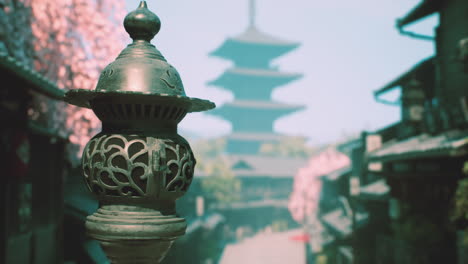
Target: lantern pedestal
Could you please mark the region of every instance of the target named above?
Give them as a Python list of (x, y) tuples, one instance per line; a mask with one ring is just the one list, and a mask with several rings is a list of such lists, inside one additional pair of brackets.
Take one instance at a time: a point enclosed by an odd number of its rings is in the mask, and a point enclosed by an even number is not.
[(143, 206), (113, 205), (103, 205), (97, 212), (87, 218), (86, 227), (89, 235), (100, 242), (101, 246), (112, 263), (130, 263), (134, 264), (139, 263), (160, 263), (169, 250), (174, 240), (185, 233), (186, 225), (185, 220), (174, 215), (164, 215), (161, 211)]

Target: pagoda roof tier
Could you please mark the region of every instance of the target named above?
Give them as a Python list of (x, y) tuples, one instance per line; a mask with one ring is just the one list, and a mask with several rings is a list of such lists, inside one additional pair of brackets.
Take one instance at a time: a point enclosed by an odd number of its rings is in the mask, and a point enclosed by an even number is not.
[(282, 72), (274, 70), (248, 68), (232, 67), (234, 68), (227, 69), (221, 76), (214, 80), (209, 82), (208, 84), (222, 87), (233, 91), (237, 98), (248, 98), (265, 99), (269, 98), (273, 88), (284, 85), (290, 82), (298, 79), (302, 77), (303, 74)]
[[(225, 161), (225, 163), (232, 171), (236, 177), (249, 178), (265, 178), (288, 179), (293, 180), (295, 173), (298, 169), (307, 165), (307, 158), (297, 157), (285, 157), (250, 154), (230, 154), (224, 154), (220, 157)], [(209, 177), (205, 172), (196, 170), (197, 177)], [(281, 166), (272, 166), (272, 164), (281, 164)]]
[(245, 32), (235, 37), (231, 38), (233, 40), (241, 43), (250, 44), (257, 44), (277, 46), (287, 47), (294, 46), (294, 47), (298, 46), (298, 43), (286, 40), (260, 31), (256, 26), (250, 26)]
[[(297, 170), (307, 164), (307, 159), (299, 157), (280, 157), (257, 155), (251, 155), (245, 154), (243, 155), (229, 155), (228, 158), (230, 162), (230, 167), (236, 177), (258, 177), (281, 178), (287, 178), (292, 179)], [(272, 166), (272, 164), (281, 164), (281, 166)]]
[[(210, 53), (211, 55), (227, 59), (234, 61), (238, 65), (265, 66), (267, 62), (288, 52), (296, 48), (301, 44), (285, 40), (259, 31), (255, 26), (251, 26), (243, 33), (235, 37), (230, 37), (217, 49)], [(250, 54), (255, 54), (255, 56), (250, 56)]]
[[(250, 132), (238, 131), (226, 136), (227, 142), (226, 149), (228, 153), (235, 154), (254, 154), (259, 153), (261, 148), (264, 144), (277, 142), (284, 138), (284, 136), (271, 131), (263, 132), (258, 132), (254, 131)], [(272, 128), (271, 123), (266, 123), (265, 121), (264, 127)], [(249, 129), (256, 129), (253, 126), (259, 125), (257, 121), (255, 124), (249, 126)], [(234, 131), (237, 127), (233, 127)]]
[(233, 131), (250, 132), (273, 132), (273, 122), (281, 116), (286, 115), (304, 108), (303, 106), (286, 104), (277, 102), (267, 101), (241, 100), (237, 100), (225, 104), (222, 106), (211, 111), (210, 114), (217, 115), (229, 120), (232, 124)]
[[(253, 100), (236, 100), (229, 102), (225, 103), (220, 109), (234, 108), (236, 110), (240, 110), (237, 108), (242, 108), (250, 110), (257, 110), (257, 109), (261, 110), (265, 109), (266, 110), (273, 110), (292, 111), (296, 111), (305, 107), (301, 105), (295, 105), (277, 102), (273, 101)], [(213, 110), (212, 112), (217, 111)]]
[(275, 133), (266, 133), (246, 132), (235, 132), (233, 133), (228, 135), (225, 137), (229, 140), (234, 140), (253, 141), (272, 142), (276, 141), (280, 141), (280, 140), (285, 138), (285, 136), (281, 134)]

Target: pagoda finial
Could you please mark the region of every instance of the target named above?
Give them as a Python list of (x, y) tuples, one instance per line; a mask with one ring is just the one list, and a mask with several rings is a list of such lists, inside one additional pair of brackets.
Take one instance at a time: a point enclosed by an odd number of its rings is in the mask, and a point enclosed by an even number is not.
[(256, 0), (248, 0), (250, 1), (250, 5), (249, 12), (250, 10), (249, 19), (249, 25), (250, 27), (254, 27), (255, 26), (256, 12)]

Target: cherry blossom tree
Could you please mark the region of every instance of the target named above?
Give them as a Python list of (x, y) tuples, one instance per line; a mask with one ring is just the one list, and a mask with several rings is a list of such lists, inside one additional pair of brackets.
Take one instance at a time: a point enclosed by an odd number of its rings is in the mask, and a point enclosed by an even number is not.
[[(31, 0), (11, 1), (16, 2), (22, 2), (24, 6), (30, 8), (30, 23), (33, 38), (32, 42), (34, 54), (34, 69), (53, 82), (61, 89), (94, 89), (101, 70), (117, 56), (120, 51), (124, 48), (127, 38), (122, 25), (125, 14), (125, 2), (121, 0)], [(49, 128), (68, 137), (74, 147), (70, 150), (72, 159), (77, 160), (84, 146), (99, 128), (100, 123), (90, 110), (52, 101), (45, 98), (38, 98), (29, 113), (32, 119), (43, 119)]]
[(321, 182), (319, 177), (350, 165), (350, 158), (332, 147), (326, 149), (311, 157), (305, 167), (299, 169), (294, 178), (293, 191), (290, 197), (288, 207), (294, 219), (298, 222), (304, 224), (308, 217), (313, 217), (317, 214), (321, 190)]

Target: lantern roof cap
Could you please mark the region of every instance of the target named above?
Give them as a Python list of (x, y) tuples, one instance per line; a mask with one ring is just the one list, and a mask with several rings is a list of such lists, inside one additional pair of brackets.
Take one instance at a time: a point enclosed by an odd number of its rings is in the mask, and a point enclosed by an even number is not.
[(181, 78), (175, 68), (169, 64), (158, 49), (150, 43), (153, 38), (159, 31), (161, 26), (161, 22), (157, 15), (150, 11), (147, 7), (146, 1), (141, 1), (137, 9), (129, 13), (124, 20), (124, 27), (133, 40), (120, 54), (117, 58), (104, 69), (101, 74), (95, 90), (77, 89), (70, 90), (65, 96), (66, 101), (77, 106), (91, 108), (90, 102), (96, 99), (101, 99), (107, 97), (111, 97), (124, 103), (126, 102), (144, 100), (149, 98), (156, 103), (163, 100), (166, 103), (181, 104), (186, 106), (188, 112), (206, 111), (215, 107), (214, 103), (209, 101), (196, 98), (186, 97), (185, 90)]

